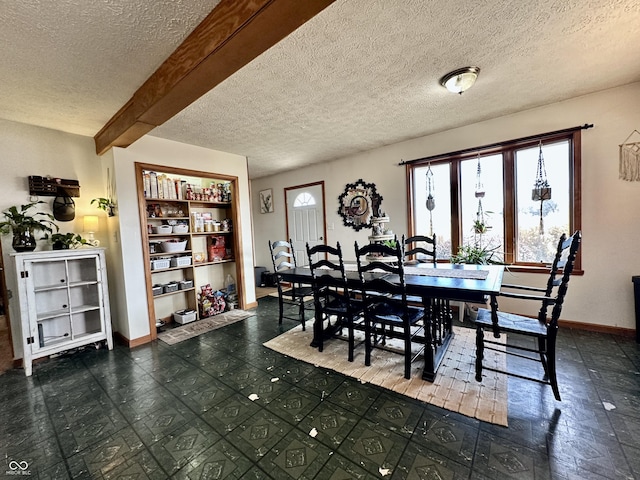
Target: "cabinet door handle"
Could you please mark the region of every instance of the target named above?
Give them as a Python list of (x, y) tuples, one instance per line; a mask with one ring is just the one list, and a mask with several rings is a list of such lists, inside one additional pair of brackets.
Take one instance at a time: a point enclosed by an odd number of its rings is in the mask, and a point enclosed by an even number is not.
[(61, 279), (60, 281), (61, 283), (65, 283), (66, 280), (65, 279)]
[(65, 308), (65, 309), (69, 306), (65, 304), (61, 307), (64, 308)]

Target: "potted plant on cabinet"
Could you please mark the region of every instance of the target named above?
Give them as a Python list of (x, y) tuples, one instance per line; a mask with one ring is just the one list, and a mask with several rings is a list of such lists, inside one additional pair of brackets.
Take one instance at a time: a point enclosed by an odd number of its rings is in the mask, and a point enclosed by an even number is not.
[(53, 250), (71, 249), (75, 249), (90, 243), (87, 240), (81, 237), (81, 235), (69, 232), (71, 233), (60, 234), (62, 233), (53, 233), (50, 237), (46, 234), (44, 238), (51, 240)]
[(45, 212), (39, 212), (31, 213), (30, 210), (37, 204), (46, 202), (38, 201), (18, 206), (12, 206), (2, 212), (4, 218), (0, 223), (0, 233), (5, 234), (13, 233), (12, 247), (18, 252), (33, 251), (36, 247), (36, 241), (34, 234), (39, 231), (45, 233), (51, 233), (59, 230), (58, 226), (53, 222), (54, 218), (52, 214)]

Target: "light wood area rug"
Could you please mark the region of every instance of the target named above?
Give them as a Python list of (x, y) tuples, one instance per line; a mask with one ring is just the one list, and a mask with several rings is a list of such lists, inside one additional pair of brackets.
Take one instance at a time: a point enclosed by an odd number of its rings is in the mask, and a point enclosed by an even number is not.
[[(405, 379), (403, 373), (403, 356), (395, 353), (377, 348), (373, 350), (371, 366), (364, 366), (364, 346), (357, 347), (354, 362), (347, 362), (347, 342), (339, 338), (325, 341), (323, 353), (310, 346), (312, 331), (311, 327), (304, 331), (299, 326), (263, 344), (268, 348), (297, 359), (359, 379), (363, 383), (371, 383), (404, 395), (471, 417), (487, 422), (507, 426), (507, 416), (508, 398), (506, 375), (484, 370), (482, 383), (475, 381), (475, 330), (471, 329), (454, 327), (454, 336), (433, 383), (423, 380), (421, 376), (423, 364), (423, 357), (418, 357), (413, 364), (411, 379)], [(505, 355), (485, 349), (484, 365), (505, 369), (506, 364)]]
[(202, 334), (222, 327), (245, 319), (256, 314), (254, 312), (238, 309), (224, 312), (215, 316), (195, 321), (184, 325), (169, 329), (158, 334), (158, 339), (170, 345), (198, 336)]

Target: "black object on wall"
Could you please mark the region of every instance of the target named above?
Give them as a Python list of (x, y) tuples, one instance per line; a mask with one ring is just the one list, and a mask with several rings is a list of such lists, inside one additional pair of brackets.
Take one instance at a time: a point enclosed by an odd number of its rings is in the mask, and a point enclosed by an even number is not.
[(29, 176), (29, 191), (30, 195), (47, 196), (59, 196), (59, 189), (62, 188), (69, 197), (80, 197), (80, 186), (78, 180), (55, 178), (39, 176)]
[(53, 202), (53, 206), (52, 209), (54, 218), (59, 221), (72, 221), (75, 217), (75, 203), (73, 199), (67, 193), (65, 189), (59, 188), (57, 195)]

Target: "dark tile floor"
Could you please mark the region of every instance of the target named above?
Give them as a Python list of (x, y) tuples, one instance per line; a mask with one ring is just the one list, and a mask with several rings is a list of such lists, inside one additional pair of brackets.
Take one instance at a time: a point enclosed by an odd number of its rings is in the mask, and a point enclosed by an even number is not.
[[(257, 316), (173, 346), (159, 342), (130, 350), (119, 345), (113, 351), (89, 349), (36, 364), (33, 377), (27, 378), (20, 369), (0, 375), (0, 454), (0, 478), (27, 474), (38, 479), (92, 478), (117, 479), (223, 479), (348, 479), (617, 479), (640, 478), (640, 348), (630, 339), (579, 331), (561, 330), (559, 380), (564, 401), (556, 403), (549, 387), (514, 379), (509, 380), (509, 428), (491, 425), (450, 412), (285, 357), (261, 346), (263, 342), (281, 333), (276, 320), (276, 299), (261, 298)], [(257, 400), (248, 399), (255, 392)]]

